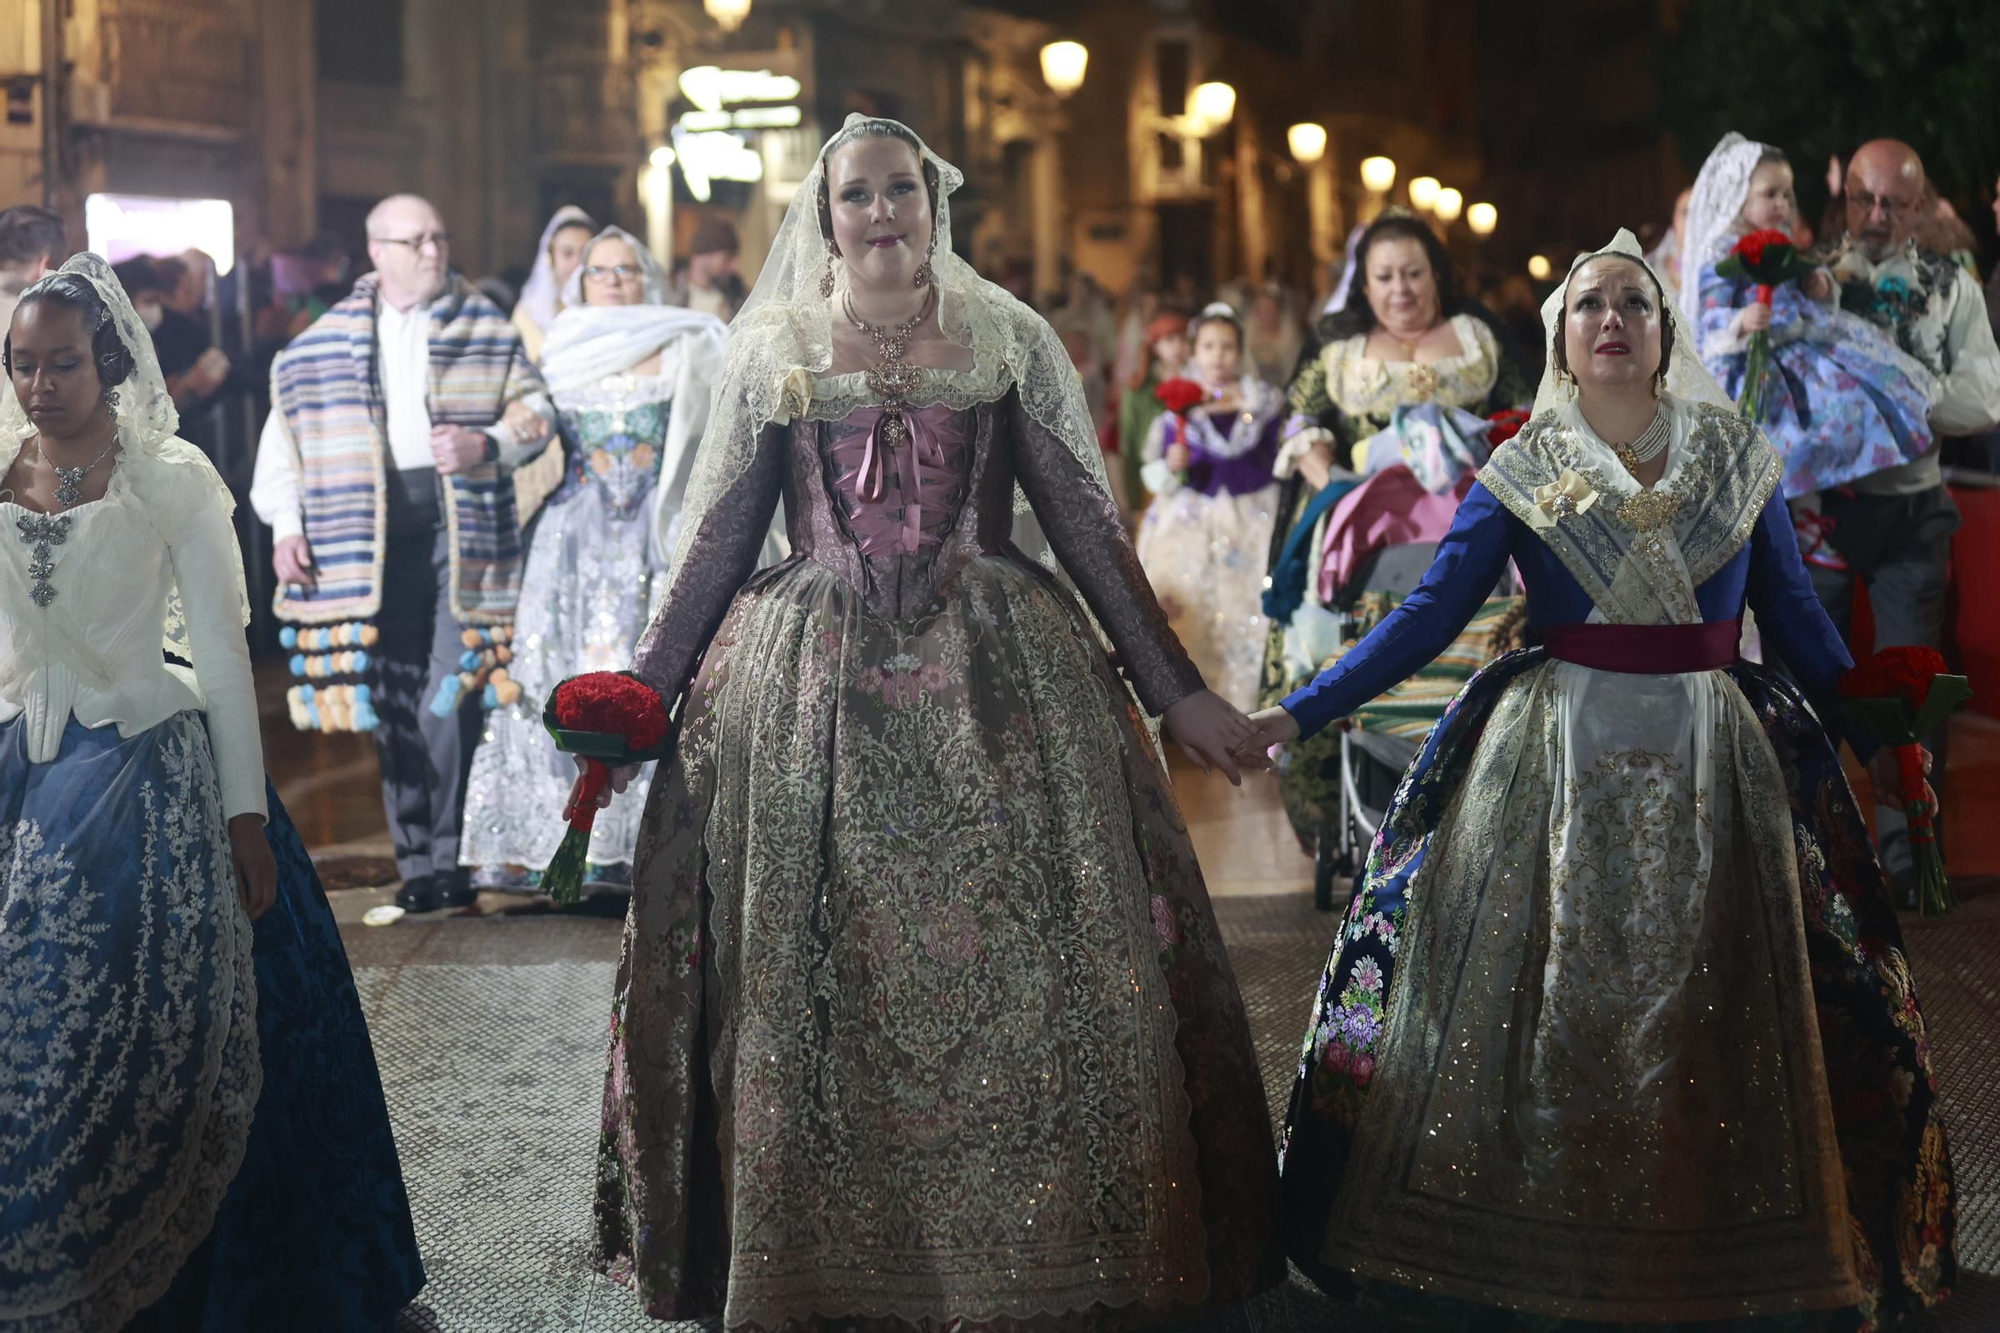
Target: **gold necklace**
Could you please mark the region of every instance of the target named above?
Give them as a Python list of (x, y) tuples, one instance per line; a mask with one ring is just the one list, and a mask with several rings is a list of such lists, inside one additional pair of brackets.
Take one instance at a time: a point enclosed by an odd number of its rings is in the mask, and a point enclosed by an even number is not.
[(850, 323), (874, 342), (881, 359), (864, 373), (868, 387), (882, 399), (883, 415), (880, 428), (883, 442), (892, 447), (898, 447), (909, 438), (909, 427), (904, 417), (910, 395), (919, 385), (920, 369), (905, 362), (908, 345), (917, 328), (929, 317), (936, 303), (937, 289), (932, 284), (919, 311), (907, 322), (891, 327), (878, 327), (861, 320), (854, 310), (851, 291), (843, 296), (843, 311)]

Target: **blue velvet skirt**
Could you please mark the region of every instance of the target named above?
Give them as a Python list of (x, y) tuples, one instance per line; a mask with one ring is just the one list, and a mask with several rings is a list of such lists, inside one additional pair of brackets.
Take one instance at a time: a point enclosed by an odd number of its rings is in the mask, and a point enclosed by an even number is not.
[(200, 714), (186, 711), (133, 738), (71, 722), (53, 762), (29, 763), (23, 722), (0, 725), (0, 1329), (386, 1330), (424, 1282), (407, 1201), (369, 1038), (338, 932), (309, 858), (274, 791), (266, 833), (279, 867), (277, 903), (253, 925), (241, 911), (207, 732)]

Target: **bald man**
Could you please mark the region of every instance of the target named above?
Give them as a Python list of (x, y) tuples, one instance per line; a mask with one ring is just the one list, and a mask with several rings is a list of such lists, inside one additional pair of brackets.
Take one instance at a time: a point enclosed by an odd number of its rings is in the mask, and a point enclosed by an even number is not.
[(402, 883), (396, 902), (412, 913), (465, 904), (475, 895), (457, 857), (465, 784), (481, 724), (476, 692), (456, 693), (465, 630), (511, 622), (520, 590), (521, 548), (511, 471), (542, 452), (555, 417), (542, 384), (508, 316), (451, 269), (449, 236), (436, 209), (420, 196), (400, 195), (382, 200), (367, 217), (368, 251), (375, 269), (280, 354), (272, 370), (272, 409), (259, 444), (251, 503), (273, 532), (278, 616), (302, 625), (371, 622), (378, 632), (369, 671), (385, 806)]
[[(1861, 146), (1848, 165), (1845, 181), (1846, 235), (1831, 262), (1844, 308), (1872, 321), (1937, 377), (1942, 392), (1930, 411), (1930, 423), (1941, 440), (1983, 433), (2000, 423), (2000, 354), (1977, 280), (1949, 259), (1923, 249), (1913, 237), (1927, 194), (1923, 164), (1915, 151), (1901, 141), (1877, 140)], [(1876, 624), (1876, 646), (1940, 646), (1945, 608), (1947, 561), (1960, 517), (1943, 484), (1939, 450), (1862, 478), (1849, 487), (1817, 496), (1816, 504), (1831, 523), (1822, 529), (1828, 551), (1807, 554), (1816, 591), (1838, 627), (1847, 628), (1856, 578), (1866, 581)], [(1909, 897), (1911, 857), (1900, 808), (1877, 804), (1884, 866)], [(1943, 733), (1931, 739), (1943, 774)], [(1816, 500), (1808, 496), (1796, 506), (1810, 509)]]

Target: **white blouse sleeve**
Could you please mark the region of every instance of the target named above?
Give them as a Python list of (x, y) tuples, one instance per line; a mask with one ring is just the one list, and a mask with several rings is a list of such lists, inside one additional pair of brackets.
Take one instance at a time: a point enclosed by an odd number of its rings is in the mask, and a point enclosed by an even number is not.
[(200, 477), (188, 477), (175, 488), (187, 494), (189, 511), (176, 534), (168, 539), (168, 556), (181, 597), (196, 680), (206, 711), (225, 819), (249, 812), (268, 818), (258, 715), (239, 588), (241, 558), (231, 521), (219, 493)]

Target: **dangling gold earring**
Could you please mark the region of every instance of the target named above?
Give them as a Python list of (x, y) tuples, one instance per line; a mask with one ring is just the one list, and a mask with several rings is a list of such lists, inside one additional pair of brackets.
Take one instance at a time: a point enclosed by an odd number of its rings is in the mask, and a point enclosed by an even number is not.
[(925, 258), (914, 276), (913, 285), (917, 290), (921, 290), (935, 283), (936, 279), (932, 263), (932, 257), (935, 252), (936, 237), (934, 232)]
[(837, 246), (829, 240), (827, 250), (827, 259), (826, 266), (819, 281), (819, 294), (822, 299), (831, 299), (835, 288), (835, 262), (839, 257)]

